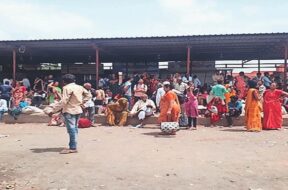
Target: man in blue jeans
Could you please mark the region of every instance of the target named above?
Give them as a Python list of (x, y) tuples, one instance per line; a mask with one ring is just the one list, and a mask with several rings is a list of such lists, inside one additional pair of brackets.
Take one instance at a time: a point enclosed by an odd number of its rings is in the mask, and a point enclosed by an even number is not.
[(69, 135), (69, 148), (63, 150), (59, 153), (64, 154), (77, 153), (77, 145), (78, 125), (78, 121), (82, 112), (82, 108), (84, 108), (84, 104), (92, 98), (92, 96), (90, 92), (89, 92), (83, 87), (79, 85), (75, 84), (75, 76), (71, 74), (67, 74), (62, 77), (64, 85), (63, 89), (62, 102), (62, 112), (64, 117), (67, 130), (67, 131)]

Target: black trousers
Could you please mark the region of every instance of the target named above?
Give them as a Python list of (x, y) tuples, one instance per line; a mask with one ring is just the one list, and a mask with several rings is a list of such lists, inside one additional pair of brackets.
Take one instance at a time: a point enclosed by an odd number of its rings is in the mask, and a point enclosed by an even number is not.
[(188, 127), (192, 127), (192, 123), (193, 123), (193, 127), (195, 127), (196, 129), (197, 123), (197, 118), (188, 117)]

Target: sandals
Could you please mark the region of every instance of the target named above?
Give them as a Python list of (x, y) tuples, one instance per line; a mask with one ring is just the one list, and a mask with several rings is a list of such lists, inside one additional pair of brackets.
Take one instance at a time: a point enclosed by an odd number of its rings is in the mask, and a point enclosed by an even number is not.
[(77, 153), (79, 152), (75, 149), (76, 150), (72, 149), (64, 149), (59, 153), (62, 154), (66, 154)]

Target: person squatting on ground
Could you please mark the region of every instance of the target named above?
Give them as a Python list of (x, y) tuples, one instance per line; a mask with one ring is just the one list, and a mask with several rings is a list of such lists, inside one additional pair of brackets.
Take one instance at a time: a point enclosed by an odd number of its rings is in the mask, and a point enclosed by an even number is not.
[(211, 128), (212, 127), (216, 127), (216, 123), (222, 118), (223, 114), (225, 114), (227, 112), (227, 108), (224, 101), (219, 97), (214, 97), (208, 104), (207, 106), (206, 117), (210, 117)]
[(76, 153), (77, 151), (77, 145), (78, 125), (78, 121), (80, 117), (80, 116), (83, 112), (82, 109), (84, 106), (84, 104), (92, 98), (92, 95), (83, 87), (79, 85), (75, 84), (75, 76), (71, 74), (67, 74), (62, 77), (64, 85), (63, 89), (62, 102), (62, 106), (63, 110), (62, 110), (68, 134), (69, 134), (69, 148), (65, 149), (60, 152), (62, 154)]
[(147, 98), (149, 97), (145, 94), (139, 94), (140, 99), (135, 103), (130, 113), (133, 116), (137, 115), (140, 122), (141, 123), (135, 126), (136, 128), (140, 128), (144, 126), (143, 123), (143, 122), (145, 118), (153, 115), (156, 110), (156, 108), (155, 103), (151, 100)]
[(125, 98), (119, 98), (116, 103), (111, 103), (107, 105), (106, 114), (106, 121), (108, 125), (113, 126), (125, 126), (127, 121), (128, 113), (128, 106), (129, 104), (127, 99)]
[(230, 102), (228, 104), (228, 113), (226, 114), (227, 124), (228, 122), (228, 127), (232, 127), (233, 123), (233, 122), (232, 118), (235, 117), (235, 118), (239, 117), (242, 113), (242, 104), (241, 100), (239, 100), (237, 96), (231, 96), (230, 98)]

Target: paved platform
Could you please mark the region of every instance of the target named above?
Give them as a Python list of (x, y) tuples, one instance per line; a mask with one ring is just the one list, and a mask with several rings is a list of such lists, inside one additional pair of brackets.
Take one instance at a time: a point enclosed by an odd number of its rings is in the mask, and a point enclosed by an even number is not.
[[(3, 122), (7, 124), (26, 123), (48, 123), (50, 119), (47, 115), (43, 114), (21, 114), (18, 119), (19, 120), (15, 120), (11, 117), (7, 115), (4, 116), (3, 121)], [(105, 115), (95, 115), (95, 118), (96, 124), (107, 125), (106, 123), (106, 119)], [(148, 118), (147, 118), (144, 123), (149, 125), (158, 124), (157, 119), (159, 118), (156, 116), (152, 116)], [(234, 119), (234, 126), (244, 126), (245, 124), (245, 118), (242, 116), (238, 117), (240, 118)], [(210, 126), (210, 120), (207, 118), (199, 117), (198, 120), (198, 125)], [(138, 122), (137, 118), (133, 117), (129, 117), (128, 120), (127, 125), (134, 125), (138, 124)], [(283, 118), (283, 126), (288, 126), (288, 115), (284, 115)], [(227, 126), (227, 123), (225, 118), (216, 124), (223, 126)]]

